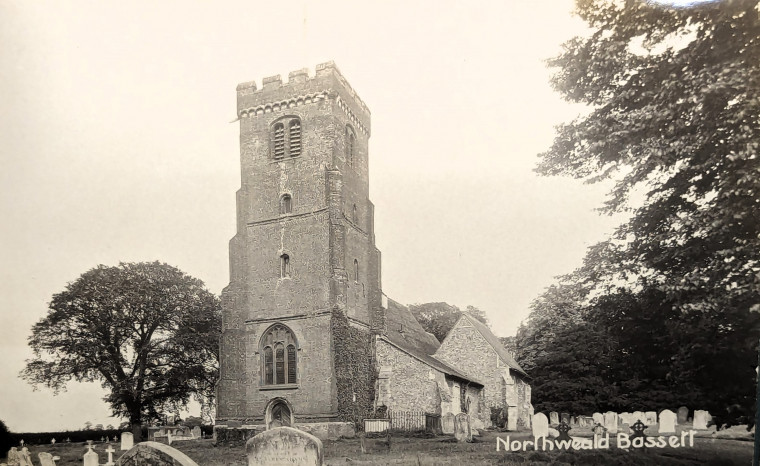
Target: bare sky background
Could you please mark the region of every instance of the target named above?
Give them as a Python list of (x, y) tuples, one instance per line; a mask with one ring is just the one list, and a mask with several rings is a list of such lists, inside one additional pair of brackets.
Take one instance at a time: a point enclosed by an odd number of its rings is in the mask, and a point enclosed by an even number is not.
[(315, 2), (191, 2), (0, 1), (0, 153), (2, 157), (0, 219), (2, 277), (0, 291), (0, 417), (13, 432), (81, 428), (86, 421), (113, 425), (99, 385), (74, 383), (59, 397), (46, 388), (36, 392), (17, 376), (31, 354), (26, 342), (33, 324), (45, 315), (48, 300), (82, 273), (99, 264), (114, 265), (121, 261), (164, 261), (204, 281), (217, 295), (228, 282), (228, 243), (235, 229), (235, 192), (240, 184), (238, 138), (235, 110), (235, 84), (291, 71), (333, 59), (372, 112), (372, 137), (370, 141), (370, 196), (376, 207), (376, 238), (383, 257), (383, 292), (401, 303), (445, 301), (463, 308), (470, 304), (485, 310), (497, 335), (511, 335), (529, 312), (529, 304), (555, 277), (578, 266), (586, 248), (604, 237), (619, 220), (599, 216), (593, 209), (600, 206), (605, 188), (567, 179), (538, 177), (532, 172), (539, 154), (551, 145), (554, 125), (572, 118), (582, 109), (563, 102), (551, 89), (544, 60), (557, 54), (561, 43), (583, 30), (569, 0), (456, 2), (452, 1)]

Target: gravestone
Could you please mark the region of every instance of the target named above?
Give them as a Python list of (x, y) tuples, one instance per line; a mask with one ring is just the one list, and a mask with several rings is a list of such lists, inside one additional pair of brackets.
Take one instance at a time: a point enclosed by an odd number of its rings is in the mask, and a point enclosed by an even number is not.
[(571, 428), (566, 422), (562, 421), (558, 427), (557, 430), (559, 433), (559, 437), (558, 435), (557, 440), (562, 441), (568, 441), (572, 440), (568, 433), (571, 429)]
[(201, 428), (198, 426), (194, 426), (191, 432), (192, 437), (198, 439), (196, 438), (201, 438), (202, 434)]
[(594, 413), (593, 413), (592, 417), (594, 424), (598, 424), (603, 425), (604, 423), (604, 419), (603, 414), (599, 413), (600, 412), (596, 412)]
[(695, 410), (694, 414), (693, 423), (693, 428), (703, 430), (707, 429), (707, 425), (709, 413), (705, 410)]
[(570, 425), (571, 421), (570, 416), (568, 413), (561, 413), (560, 416), (560, 423), (564, 422), (565, 423), (569, 425)]
[(632, 420), (633, 414), (629, 412), (621, 412), (623, 413), (619, 413), (618, 417), (620, 425), (621, 424), (625, 424), (632, 425), (634, 421)]
[(644, 424), (641, 420), (637, 420), (633, 425), (631, 428), (633, 432), (631, 438), (636, 438), (640, 437), (646, 439), (646, 435), (644, 432), (648, 426)]
[(450, 412), (441, 417), (441, 425), (443, 434), (452, 435), (455, 431), (455, 415)]
[(278, 427), (263, 432), (246, 441), (246, 450), (248, 461), (248, 466), (278, 466), (282, 465), (295, 466), (323, 466), (323, 449), (322, 442), (316, 437), (310, 434), (291, 427)]
[(125, 451), (131, 449), (134, 445), (133, 434), (130, 432), (122, 432), (121, 437), (121, 441), (120, 450)]
[(19, 459), (19, 466), (34, 466), (31, 457), (30, 453), (27, 447), (25, 446), (24, 446), (19, 453), (18, 457)]
[(645, 424), (646, 424), (651, 427), (652, 426), (656, 424), (657, 424), (657, 413), (654, 411), (649, 411), (645, 413)]
[(469, 416), (465, 413), (458, 413), (455, 418), (455, 431), (454, 435), (458, 442), (472, 442), (472, 435)]
[(618, 430), (618, 416), (616, 412), (609, 411), (604, 414), (604, 426), (608, 432), (612, 434), (616, 434)]
[(646, 419), (644, 412), (639, 411), (635, 411), (632, 416), (632, 418), (630, 424), (632, 425), (636, 423), (636, 421), (640, 421), (644, 423)]
[(113, 458), (113, 454), (115, 451), (111, 445), (109, 444), (108, 448), (105, 450), (108, 455), (108, 460), (105, 466), (114, 466)]
[(659, 434), (668, 433), (675, 433), (676, 418), (676, 414), (671, 411), (666, 409), (660, 413), (659, 418)]
[(538, 413), (533, 416), (532, 423), (532, 431), (535, 442), (539, 438), (548, 436), (549, 422), (546, 416), (542, 413)]
[(83, 458), (83, 466), (99, 466), (99, 457), (97, 453), (92, 449), (92, 444), (87, 444), (88, 450), (85, 454)]
[(559, 424), (559, 414), (556, 412), (550, 412), (550, 415), (549, 420), (551, 425), (555, 425)]
[(677, 414), (677, 423), (680, 424), (684, 424), (687, 422), (688, 418), (689, 411), (687, 407), (683, 406), (678, 409)]
[(10, 466), (14, 466), (19, 464), (19, 451), (18, 453), (17, 447), (11, 447), (11, 448), (7, 453), (7, 464)]
[[(41, 466), (56, 466), (56, 461), (61, 459), (57, 456), (53, 456), (52, 454), (45, 452), (39, 452), (38, 455)], [(31, 460), (28, 464), (32, 465)]]

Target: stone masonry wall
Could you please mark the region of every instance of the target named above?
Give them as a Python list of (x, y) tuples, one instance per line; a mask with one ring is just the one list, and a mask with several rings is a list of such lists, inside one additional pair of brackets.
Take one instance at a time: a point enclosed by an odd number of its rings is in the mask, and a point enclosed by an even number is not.
[(376, 363), (383, 378), (378, 381), (381, 386), (378, 392), (379, 397), (377, 404), (387, 406), (390, 410), (403, 411), (421, 411), (432, 414), (441, 414), (441, 396), (439, 387), (446, 387), (447, 385), (444, 374), (434, 369), (383, 340), (378, 338), (376, 342)]

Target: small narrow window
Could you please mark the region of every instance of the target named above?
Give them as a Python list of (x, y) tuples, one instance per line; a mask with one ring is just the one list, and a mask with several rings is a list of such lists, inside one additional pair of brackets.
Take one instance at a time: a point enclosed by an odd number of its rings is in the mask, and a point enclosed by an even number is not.
[(282, 384), (286, 383), (285, 378), (285, 364), (284, 349), (281, 343), (275, 346), (275, 384)]
[(290, 277), (290, 260), (288, 254), (284, 254), (280, 256), (281, 274), (281, 278), (285, 278)]
[(271, 346), (267, 346), (264, 350), (265, 368), (265, 375), (264, 382), (266, 385), (270, 385), (274, 383), (273, 374), (273, 355)]
[(285, 194), (281, 196), (280, 201), (280, 214), (286, 214), (291, 213), (292, 209), (292, 199), (290, 195), (289, 194)]
[(357, 282), (359, 281), (359, 266), (358, 261), (356, 258), (354, 261), (354, 281)]
[(275, 159), (280, 159), (284, 157), (285, 153), (285, 129), (283, 123), (277, 123), (274, 128), (274, 155)]
[(287, 376), (288, 378), (287, 383), (292, 384), (296, 384), (296, 367), (296, 351), (295, 346), (291, 344), (287, 348), (287, 367), (288, 365)]
[(358, 217), (357, 208), (355, 204), (353, 205), (352, 216), (352, 220), (354, 224), (358, 224)]
[(289, 154), (291, 157), (295, 157), (301, 154), (301, 125), (299, 119), (292, 119), (289, 124)]
[(350, 127), (346, 127), (346, 159), (349, 166), (353, 166), (354, 160), (355, 138), (354, 134)]

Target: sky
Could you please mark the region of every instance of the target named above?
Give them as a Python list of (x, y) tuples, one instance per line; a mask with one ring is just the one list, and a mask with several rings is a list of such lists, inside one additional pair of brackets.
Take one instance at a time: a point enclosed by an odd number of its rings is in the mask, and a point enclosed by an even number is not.
[(235, 191), (240, 187), (236, 84), (305, 68), (333, 60), (373, 113), (370, 147), (370, 199), (375, 205), (376, 244), (382, 253), (383, 292), (403, 304), (445, 301), (463, 308), (472, 304), (486, 313), (497, 336), (512, 335), (528, 315), (530, 303), (558, 276), (578, 267), (587, 247), (606, 237), (621, 220), (597, 214), (608, 186), (583, 184), (575, 179), (536, 176), (537, 155), (550, 147), (556, 125), (572, 119), (585, 109), (563, 101), (551, 88), (545, 60), (558, 54), (561, 43), (584, 30), (569, 1), (399, 1), (183, 2), (20, 1), (0, 1), (0, 161), (0, 271), (0, 419), (15, 433), (80, 428), (87, 422), (115, 425), (98, 384), (69, 383), (68, 391), (55, 396), (47, 387), (36, 391), (17, 376), (32, 355), (26, 343), (34, 323), (45, 317), (51, 296), (97, 264), (160, 260), (200, 279), (217, 295), (228, 282), (228, 243), (235, 231)]

